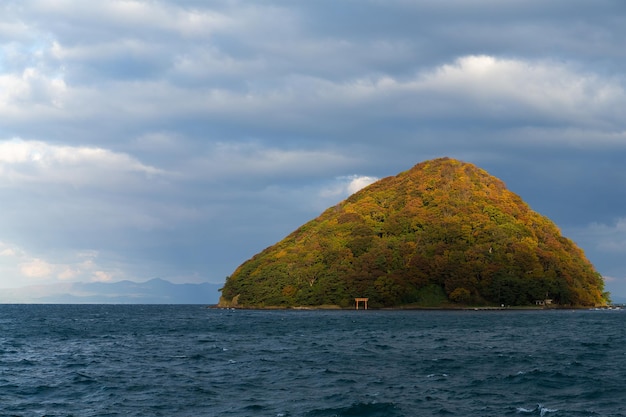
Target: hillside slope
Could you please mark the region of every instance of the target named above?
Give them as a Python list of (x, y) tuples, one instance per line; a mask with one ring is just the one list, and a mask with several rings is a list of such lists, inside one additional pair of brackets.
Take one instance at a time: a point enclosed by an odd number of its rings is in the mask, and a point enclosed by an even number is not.
[(453, 304), (472, 305), (531, 305), (548, 297), (558, 304), (587, 306), (603, 304), (603, 280), (579, 248), (570, 240), (564, 237), (552, 221), (530, 209), (521, 198), (507, 189), (503, 182), (471, 164), (447, 158), (422, 162), (409, 170), (370, 185), (296, 230), (284, 239), (245, 262), (228, 278), (222, 290), (221, 305), (246, 307), (338, 305), (344, 307), (354, 305), (354, 297), (369, 297), (371, 306), (394, 307), (406, 305), (437, 306)]

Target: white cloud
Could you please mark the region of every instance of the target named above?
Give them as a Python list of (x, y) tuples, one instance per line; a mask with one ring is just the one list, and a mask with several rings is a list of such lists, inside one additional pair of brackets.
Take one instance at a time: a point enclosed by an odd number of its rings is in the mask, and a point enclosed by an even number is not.
[[(0, 73), (0, 111), (8, 115), (16, 115), (25, 116), (20, 112), (28, 107), (39, 112), (46, 111), (49, 113), (60, 110), (63, 107), (67, 89), (65, 82), (62, 78), (43, 73), (39, 69), (32, 67), (27, 67), (20, 74), (6, 73)], [(35, 109), (31, 108), (34, 106), (38, 107)]]
[[(52, 283), (62, 281), (111, 281), (117, 278), (121, 279), (128, 278), (124, 273), (113, 267), (103, 265), (99, 258), (99, 253), (95, 251), (74, 251), (62, 252), (51, 255), (40, 254), (34, 255), (14, 244), (6, 242), (0, 242), (0, 288), (7, 288), (38, 283)], [(61, 261), (51, 260), (52, 256), (63, 259)]]
[(113, 281), (114, 277), (114, 275), (110, 273), (103, 271), (93, 271), (92, 276), (92, 281), (99, 282), (109, 282)]
[(377, 181), (378, 178), (370, 176), (353, 176), (349, 183), (347, 187), (347, 191), (351, 194), (355, 193), (365, 187)]
[(593, 124), (593, 119), (601, 117), (606, 111), (611, 118), (617, 116), (615, 105), (626, 102), (626, 95), (622, 86), (615, 82), (601, 78), (593, 74), (580, 73), (564, 64), (548, 61), (528, 61), (517, 59), (506, 59), (483, 55), (481, 56), (465, 56), (458, 59), (452, 64), (443, 65), (433, 72), (422, 75), (415, 86), (420, 89), (426, 88), (458, 95), (468, 95), (480, 104), (495, 112), (506, 111), (508, 107), (519, 105), (549, 114), (557, 120), (564, 118), (576, 122), (587, 121)]
[(159, 169), (142, 163), (136, 159), (124, 153), (117, 153), (103, 148), (82, 146), (78, 147), (63, 145), (54, 145), (39, 141), (28, 141), (16, 139), (5, 141), (0, 141), (0, 180), (4, 180), (1, 185), (8, 185), (7, 180), (14, 184), (33, 183), (57, 183), (75, 186), (90, 185), (100, 185), (118, 183), (129, 176), (139, 174), (145, 177), (159, 176), (167, 174)]
[(327, 199), (332, 198), (344, 198), (377, 181), (378, 177), (353, 175), (351, 176), (346, 176), (338, 177), (333, 184), (323, 189), (319, 193), (320, 196)]
[(43, 260), (38, 258), (34, 258), (20, 264), (20, 271), (23, 276), (27, 278), (49, 278), (53, 271), (52, 265), (47, 262)]
[(71, 281), (79, 277), (80, 271), (69, 266), (65, 266), (65, 267), (60, 268), (58, 274), (57, 273), (57, 278), (62, 281)]
[(16, 256), (16, 252), (11, 248), (5, 248), (0, 251), (0, 256), (4, 256), (11, 257)]
[(385, 117), (390, 114), (406, 117), (412, 116), (434, 118), (439, 117), (480, 120), (522, 119), (529, 124), (547, 122), (577, 126), (586, 126), (598, 129), (623, 130), (624, 126), (620, 110), (626, 106), (626, 91), (618, 80), (606, 79), (592, 73), (583, 73), (566, 64), (549, 61), (531, 61), (520, 59), (508, 59), (483, 55), (479, 56), (469, 55), (429, 70), (420, 70), (414, 77), (402, 79), (388, 75), (356, 79), (341, 84), (319, 81), (315, 81), (316, 98), (327, 103), (331, 109), (338, 103), (344, 106), (352, 105), (378, 111), (373, 117)]
[(0, 241), (0, 256), (10, 258), (15, 258), (19, 256), (20, 256), (20, 251), (18, 248), (4, 242)]

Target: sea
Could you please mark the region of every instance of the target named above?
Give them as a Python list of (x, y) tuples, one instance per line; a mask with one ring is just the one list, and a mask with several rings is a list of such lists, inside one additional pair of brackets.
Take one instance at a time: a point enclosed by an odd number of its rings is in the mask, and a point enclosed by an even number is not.
[(227, 310), (195, 305), (0, 305), (0, 416), (211, 416), (326, 417), (357, 416), (372, 417), (423, 416), (626, 416), (626, 310), (469, 310), (465, 311), (383, 310)]

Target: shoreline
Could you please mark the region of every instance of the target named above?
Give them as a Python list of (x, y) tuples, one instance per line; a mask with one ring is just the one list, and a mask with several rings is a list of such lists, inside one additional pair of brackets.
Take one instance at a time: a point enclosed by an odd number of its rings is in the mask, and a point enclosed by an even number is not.
[(206, 306), (210, 309), (237, 310), (280, 310), (285, 311), (289, 310), (296, 311), (396, 311), (540, 311), (563, 310), (617, 310), (622, 309), (622, 306), (615, 305), (601, 306), (552, 306), (548, 307), (544, 306), (442, 306), (438, 307), (416, 306), (381, 307), (382, 308), (369, 307), (368, 309), (345, 308), (335, 305), (305, 306), (221, 306), (217, 304)]

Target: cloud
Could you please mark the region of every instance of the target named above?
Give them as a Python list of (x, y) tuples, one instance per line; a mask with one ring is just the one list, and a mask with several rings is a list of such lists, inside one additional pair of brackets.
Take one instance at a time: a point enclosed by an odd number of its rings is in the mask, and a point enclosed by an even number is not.
[[(41, 32), (38, 53), (21, 71), (6, 74), (1, 82), (9, 92), (0, 103), (0, 107), (14, 118), (7, 125), (21, 135), (40, 137), (45, 133), (28, 121), (33, 115), (59, 126), (69, 122), (83, 130), (83, 141), (113, 140), (156, 120), (162, 130), (176, 130), (185, 121), (193, 121), (183, 129), (207, 127), (213, 132), (227, 131), (238, 135), (273, 137), (299, 132), (324, 133), (328, 139), (355, 142), (364, 139), (361, 134), (350, 140), (348, 133), (366, 131), (365, 126), (402, 121), (445, 123), (452, 119), (458, 125), (498, 123), (521, 127), (574, 126), (595, 131), (617, 133), (625, 131), (619, 109), (626, 105), (623, 81), (619, 76), (605, 77), (572, 61), (491, 55), (462, 54), (443, 62), (419, 61), (413, 65), (403, 57), (417, 53), (406, 37), (351, 39), (317, 36), (300, 25), (307, 20), (298, 6), (291, 10), (274, 6), (236, 7), (221, 4), (213, 9), (185, 9), (166, 3), (112, 2), (90, 9), (67, 1), (56, 5), (37, 4), (36, 10), (44, 16), (79, 22), (88, 33), (101, 33), (94, 28), (118, 28), (102, 39), (80, 38), (69, 29), (50, 24), (57, 37)], [(170, 38), (173, 33), (182, 36), (180, 30), (190, 21), (199, 21), (199, 27), (212, 28), (197, 39)], [(356, 65), (333, 64), (357, 61)], [(212, 143), (224, 139), (211, 136)]]
[(88, 186), (119, 185), (123, 178), (138, 174), (148, 178), (155, 176), (167, 175), (164, 171), (142, 163), (129, 155), (95, 147), (55, 145), (39, 141), (27, 141), (19, 139), (13, 139), (6, 141), (0, 141), (0, 180), (3, 180), (0, 186), (19, 185), (31, 183), (48, 184), (52, 183), (76, 186)]
[[(451, 119), (451, 127), (507, 121), (505, 134), (488, 134), (480, 141), (499, 140), (528, 146), (534, 136), (536, 142), (564, 141), (590, 144), (593, 138), (603, 137), (606, 143), (620, 143), (619, 120), (612, 126), (573, 120), (574, 128), (558, 126), (573, 114), (532, 116), (544, 112), (542, 99), (569, 97), (579, 106), (606, 107), (602, 100), (618, 100), (622, 95), (619, 84), (587, 76), (566, 65), (484, 56), (465, 56), (452, 62), (422, 70), (408, 77), (378, 76), (344, 81), (295, 76), (246, 93), (230, 89), (198, 90), (150, 80), (138, 82), (114, 81), (107, 90), (69, 86), (65, 100), (78, 110), (72, 115), (78, 123), (89, 119), (79, 105), (85, 97), (98, 106), (87, 111), (123, 126), (141, 124), (143, 120), (161, 120), (165, 123), (130, 134), (134, 141), (125, 148), (155, 163), (151, 165), (130, 154), (95, 145), (58, 145), (42, 141), (11, 140), (0, 143), (0, 178), (4, 178), (3, 185), (55, 184), (63, 187), (116, 190), (108, 195), (70, 193), (70, 199), (58, 200), (43, 210), (53, 212), (54, 224), (72, 219), (66, 230), (85, 231), (92, 237), (83, 242), (113, 247), (114, 234), (128, 228), (141, 233), (132, 237), (136, 241), (155, 239), (146, 232), (172, 230), (189, 233), (188, 226), (207, 227), (212, 218), (223, 218), (226, 207), (232, 204), (265, 204), (270, 217), (269, 203), (280, 201), (298, 213), (297, 203), (318, 210), (350, 194), (367, 180), (346, 177), (337, 184), (327, 185), (330, 178), (344, 176), (374, 162), (383, 164), (383, 153), (394, 154), (394, 148), (410, 149), (417, 133), (379, 136), (377, 129), (407, 124), (407, 130), (422, 129), (419, 123)], [(419, 148), (429, 151), (454, 140), (438, 134), (419, 137)], [(209, 133), (198, 140), (197, 132), (176, 120), (206, 118)], [(418, 162), (423, 151), (393, 156), (397, 164)], [(577, 84), (591, 83), (580, 94), (589, 90), (588, 102), (570, 91), (569, 84)], [(595, 84), (614, 87), (615, 93), (594, 99)], [(38, 224), (39, 230), (49, 230), (49, 237), (65, 235), (58, 227)], [(27, 209), (20, 216), (33, 224), (39, 214)], [(454, 151), (475, 146), (471, 143), (464, 143), (464, 133)], [(116, 101), (124, 102), (124, 112), (110, 110)], [(327, 184), (320, 188), (304, 184), (304, 180)], [(556, 121), (554, 126), (544, 127), (543, 117)], [(292, 136), (292, 129), (307, 130), (306, 135)], [(135, 198), (126, 198), (125, 191), (137, 190)], [(595, 136), (583, 132), (597, 132), (597, 128), (610, 128)], [(397, 168), (383, 171), (387, 176), (396, 172)], [(229, 139), (222, 138), (221, 131), (228, 132)], [(189, 191), (201, 185), (203, 192)], [(324, 197), (315, 203), (311, 195)], [(558, 100), (552, 112), (559, 113)]]
[[(579, 72), (574, 66), (545, 60), (534, 61), (511, 59), (482, 55), (462, 56), (451, 63), (420, 71), (409, 78), (398, 78), (388, 75), (355, 79), (348, 82), (334, 83), (318, 79), (293, 80), (300, 90), (286, 89), (294, 98), (293, 108), (315, 107), (344, 115), (347, 110), (354, 109), (364, 110), (373, 120), (382, 121), (390, 117), (412, 117), (422, 120), (454, 119), (455, 124), (506, 122), (516, 125), (537, 126), (553, 125), (567, 127), (577, 126), (602, 131), (623, 132), (624, 126), (619, 109), (626, 105), (626, 91), (619, 80), (604, 79), (592, 73)], [(306, 94), (310, 90), (316, 94)], [(299, 92), (302, 96), (295, 99)]]
[(0, 251), (0, 256), (4, 256), (11, 257), (16, 256), (16, 252), (13, 249), (9, 248), (5, 248)]
[(613, 253), (623, 254), (626, 253), (626, 218), (619, 218), (612, 224), (592, 223), (582, 229), (578, 229), (576, 235), (580, 238), (593, 242), (594, 247), (598, 250)]
[(30, 106), (32, 110), (51, 116), (54, 113), (58, 113), (62, 109), (65, 95), (67, 90), (67, 86), (62, 78), (51, 77), (36, 68), (29, 67), (25, 69), (19, 74), (0, 74), (0, 111), (8, 115), (22, 117), (25, 115), (20, 111)]
[[(624, 126), (619, 109), (626, 105), (626, 92), (619, 81), (599, 77), (592, 73), (579, 72), (575, 67), (549, 61), (531, 61), (483, 56), (463, 56), (453, 63), (419, 71), (411, 78), (399, 78), (388, 75), (360, 78), (338, 82), (313, 77), (293, 75), (285, 78), (284, 83), (267, 90), (251, 91), (241, 95), (238, 91), (214, 90), (205, 99), (200, 108), (209, 115), (234, 116), (253, 125), (267, 126), (267, 121), (282, 123), (283, 129), (294, 125), (310, 127), (314, 131), (354, 125), (346, 122), (360, 113), (370, 118), (363, 123), (383, 122), (400, 117), (418, 120), (434, 120), (455, 118), (456, 123), (509, 123), (520, 126), (558, 126), (570, 128), (574, 126), (601, 131), (623, 132)], [(311, 125), (312, 120), (326, 120), (325, 124)]]
[[(51, 280), (76, 280), (165, 277), (221, 279), (243, 260), (375, 179), (392, 175), (425, 159), (446, 155), (476, 163), (503, 179), (528, 202), (569, 229), (586, 233), (585, 248), (603, 263), (605, 254), (623, 254), (616, 218), (623, 218), (623, 167), (626, 131), (622, 108), (626, 108), (623, 46), (626, 26), (615, 1), (599, 0), (590, 5), (569, 2), (454, 0), (453, 7), (435, 2), (402, 0), (354, 2), (310, 1), (157, 1), (117, 0), (98, 2), (27, 0), (0, 3), (0, 160), (1, 240), (13, 244), (0, 247), (0, 275), (26, 281), (19, 265), (34, 273), (49, 265)], [(98, 256), (80, 257), (87, 250), (97, 251)], [(611, 268), (610, 277), (624, 275)], [(612, 258), (605, 265), (620, 264)]]
[(586, 123), (599, 126), (621, 124), (616, 105), (626, 103), (626, 95), (623, 88), (618, 82), (602, 79), (593, 74), (579, 73), (565, 65), (549, 61), (530, 62), (517, 59), (505, 59), (482, 55), (484, 56), (467, 56), (457, 59), (454, 64), (446, 64), (429, 74), (424, 75), (416, 84), (417, 88), (427, 88), (438, 92), (466, 95), (479, 105), (496, 116), (523, 108), (547, 115), (551, 120), (577, 124)]
[(58, 279), (62, 281), (71, 281), (80, 277), (80, 271), (72, 268), (73, 267), (67, 266), (65, 267), (60, 269), (60, 270), (57, 275)]
[[(190, 8), (178, 7), (167, 2), (149, 3), (139, 1), (117, 0), (102, 3), (86, 5), (79, 2), (65, 0), (52, 3), (40, 0), (35, 2), (32, 12), (41, 19), (54, 19), (47, 24), (55, 29), (55, 33), (73, 38), (78, 34), (88, 35), (91, 41), (124, 33), (145, 33), (149, 31), (163, 32), (184, 37), (205, 36), (218, 29), (222, 29), (234, 24), (229, 18), (215, 11), (197, 8)], [(102, 33), (97, 28), (108, 27), (114, 31), (111, 33)], [(63, 25), (62, 22), (71, 22), (75, 25)]]
[[(130, 278), (122, 272), (110, 267), (105, 267), (100, 264), (100, 253), (92, 251), (67, 252), (63, 251), (48, 255), (44, 254), (35, 255), (27, 252), (15, 244), (7, 242), (0, 242), (0, 288), (7, 288), (38, 283), (53, 283), (59, 281), (98, 281)], [(51, 256), (58, 260), (51, 260)]]
[(380, 178), (369, 176), (350, 175), (352, 176), (342, 176), (337, 178), (333, 184), (320, 190), (319, 195), (325, 199), (334, 198), (344, 198), (377, 181)]
[(36, 258), (20, 264), (20, 271), (23, 276), (27, 278), (49, 278), (52, 273), (53, 269), (50, 264), (40, 259)]
[(355, 163), (350, 158), (333, 150), (315, 149), (284, 149), (271, 146), (267, 146), (255, 141), (235, 143), (219, 142), (207, 149), (206, 154), (191, 160), (190, 172), (193, 176), (202, 175), (209, 181), (226, 178), (233, 180), (238, 178), (256, 181), (260, 178), (275, 178), (282, 177), (286, 179), (317, 175), (330, 170), (335, 170)]
[(114, 275), (106, 272), (104, 271), (94, 271), (92, 275), (93, 279), (93, 281), (98, 282), (112, 282), (114, 278)]
[[(29, 31), (30, 28), (23, 22), (15, 21), (0, 21), (0, 39), (7, 43), (12, 41), (15, 42), (21, 40), (28, 39), (30, 34)], [(7, 11), (5, 7), (0, 6), (0, 10), (4, 12), (6, 17)], [(15, 44), (12, 45), (14, 48)]]
[[(509, 123), (520, 126), (558, 126), (570, 128), (574, 126), (598, 131), (623, 132), (624, 126), (619, 109), (626, 105), (626, 96), (623, 86), (616, 80), (603, 79), (592, 73), (582, 73), (565, 65), (544, 61), (531, 61), (504, 59), (488, 56), (465, 56), (449, 64), (418, 72), (412, 78), (397, 78), (389, 75), (361, 78), (338, 82), (309, 76), (293, 75), (285, 77), (283, 83), (262, 89), (254, 89), (244, 92), (222, 89), (214, 89), (191, 101), (187, 91), (187, 104), (181, 108), (193, 113), (204, 114), (219, 125), (227, 125), (237, 119), (238, 128), (283, 131), (305, 127), (312, 132), (343, 132), (355, 128), (353, 120), (358, 119), (365, 126), (375, 123), (387, 123), (399, 118), (432, 121), (455, 118), (455, 124)], [(184, 92), (164, 88), (162, 93), (174, 98)]]
[(564, 234), (573, 239), (580, 247), (584, 249), (587, 256), (594, 264), (596, 268), (603, 276), (607, 289), (615, 296), (622, 298), (626, 295), (626, 268), (623, 262), (624, 256), (626, 253), (626, 217), (620, 217), (611, 222), (605, 223), (593, 222), (583, 226), (568, 227)]
[(353, 194), (365, 187), (377, 181), (379, 178), (368, 176), (354, 176), (351, 180), (347, 188), (347, 189), (350, 194)]

